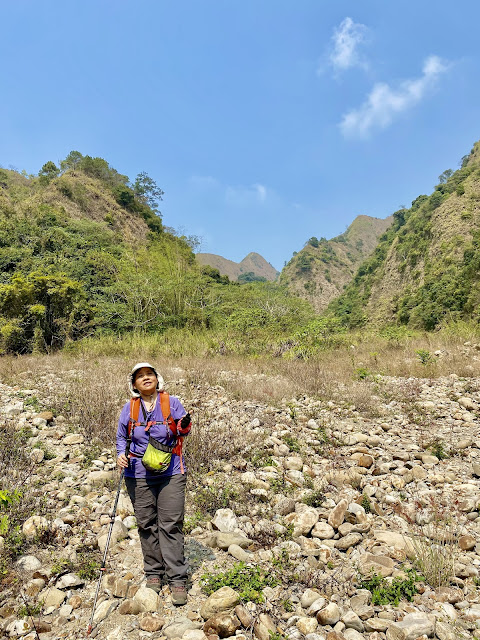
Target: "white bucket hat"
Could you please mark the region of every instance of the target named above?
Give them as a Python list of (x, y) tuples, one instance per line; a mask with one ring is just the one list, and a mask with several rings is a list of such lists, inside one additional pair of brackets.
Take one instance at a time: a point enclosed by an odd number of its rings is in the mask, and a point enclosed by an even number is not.
[(134, 380), (135, 374), (139, 369), (144, 368), (150, 368), (154, 373), (157, 379), (157, 385), (156, 387), (157, 391), (164, 391), (164, 380), (162, 376), (158, 373), (155, 367), (151, 364), (147, 362), (140, 362), (135, 365), (132, 369), (127, 379), (130, 392), (133, 397), (140, 397), (140, 395), (134, 387)]

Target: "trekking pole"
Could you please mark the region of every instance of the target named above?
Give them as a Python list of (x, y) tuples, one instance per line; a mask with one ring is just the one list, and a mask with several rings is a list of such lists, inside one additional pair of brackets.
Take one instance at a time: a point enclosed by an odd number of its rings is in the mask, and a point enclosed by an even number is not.
[(110, 525), (107, 538), (101, 566), (99, 578), (97, 584), (95, 596), (90, 620), (87, 631), (87, 638), (91, 634), (93, 627), (93, 621), (97, 599), (99, 594), (100, 587), (104, 572), (106, 571), (105, 565), (113, 528), (115, 520), (115, 516), (116, 512), (123, 479), (125, 473), (125, 469), (122, 469), (115, 500), (112, 512), (110, 516)]

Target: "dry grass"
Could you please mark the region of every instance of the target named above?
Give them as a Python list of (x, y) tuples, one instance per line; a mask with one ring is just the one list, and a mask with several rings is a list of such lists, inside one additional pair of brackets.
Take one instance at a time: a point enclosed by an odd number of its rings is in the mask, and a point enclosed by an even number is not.
[[(87, 344), (73, 352), (66, 351), (48, 356), (0, 357), (0, 381), (21, 388), (37, 389), (47, 408), (53, 408), (81, 428), (90, 437), (98, 436), (112, 440), (121, 406), (128, 398), (125, 377), (134, 361), (147, 359), (155, 362), (169, 384), (170, 392), (178, 394), (188, 407), (194, 388), (220, 385), (230, 397), (279, 406), (303, 395), (355, 406), (362, 413), (375, 417), (378, 405), (377, 395), (389, 396), (388, 384), (376, 382), (377, 376), (432, 378), (452, 374), (471, 377), (480, 376), (480, 354), (472, 346), (467, 353), (463, 345), (464, 337), (441, 332), (404, 340), (401, 344), (367, 334), (352, 335), (352, 345), (324, 351), (308, 361), (266, 357), (250, 358), (227, 356), (163, 356), (160, 347), (160, 341), (149, 337), (143, 350), (139, 338), (124, 339), (108, 345), (110, 355), (101, 355), (99, 348), (88, 351)], [(405, 393), (397, 389), (398, 400), (406, 406), (414, 404), (420, 390), (420, 381), (414, 380), (403, 383)], [(438, 349), (443, 355), (439, 358), (432, 355), (429, 365), (422, 364), (417, 354), (420, 349), (432, 354)], [(365, 379), (359, 380), (359, 370)], [(132, 350), (126, 355), (128, 344)]]

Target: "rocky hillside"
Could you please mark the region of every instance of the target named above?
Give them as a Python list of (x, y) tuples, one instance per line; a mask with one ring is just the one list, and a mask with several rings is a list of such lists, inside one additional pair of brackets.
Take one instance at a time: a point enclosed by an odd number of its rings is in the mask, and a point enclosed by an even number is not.
[[(274, 267), (269, 263), (258, 253), (250, 252), (239, 264), (218, 255), (207, 253), (197, 253), (196, 256), (198, 262), (202, 265), (207, 265), (218, 270), (220, 274), (228, 276), (230, 280), (234, 281), (243, 279), (247, 276), (245, 281), (249, 281), (247, 274), (252, 274), (256, 278), (262, 278), (268, 281), (272, 281), (276, 280), (278, 273)], [(250, 277), (250, 280), (254, 278)]]
[[(301, 397), (286, 399), (278, 406), (236, 399), (227, 389), (238, 381), (275, 386), (280, 380), (259, 374), (223, 370), (218, 384), (209, 386), (196, 373), (175, 368), (168, 385), (191, 406), (195, 424), (189, 447), (190, 486), (187, 493), (186, 552), (192, 566), (188, 605), (174, 610), (167, 586), (159, 596), (145, 587), (138, 534), (131, 504), (123, 490), (91, 635), (101, 640), (256, 638), (262, 640), (413, 640), (420, 637), (444, 640), (477, 637), (480, 614), (479, 570), (480, 420), (480, 379), (451, 376), (435, 379), (377, 378), (373, 383), (363, 382), (366, 394), (376, 397), (375, 411), (367, 413), (349, 403)], [(100, 552), (104, 547), (118, 478), (112, 449), (91, 439), (75, 420), (39, 410), (38, 396), (48, 409), (49, 397), (70, 382), (79, 385), (79, 372), (51, 367), (31, 387), (32, 371), (24, 371), (15, 387), (0, 385), (3, 444), (0, 457), (2, 512), (0, 618), (0, 637), (49, 640), (85, 638), (95, 590)], [(456, 357), (478, 358), (475, 348), (466, 347)]]
[(381, 219), (359, 214), (344, 233), (330, 240), (313, 238), (308, 241), (303, 249), (292, 258), (281, 272), (280, 282), (286, 284), (291, 291), (304, 298), (309, 300), (317, 311), (322, 311), (328, 306), (329, 302), (340, 295), (344, 288), (351, 280), (361, 263), (369, 256), (376, 246), (379, 238), (391, 224), (393, 217)]
[(466, 318), (478, 319), (478, 303), (480, 299), (480, 255), (479, 251), (480, 231), (480, 144), (476, 143), (470, 154), (462, 158), (462, 167), (456, 171), (447, 170), (439, 178), (440, 182), (430, 196), (421, 195), (412, 204), (411, 209), (401, 209), (394, 214), (394, 222), (369, 259), (364, 262), (343, 295), (333, 303), (330, 310), (350, 326), (358, 326), (367, 322), (379, 324), (394, 322), (432, 330), (445, 321)]

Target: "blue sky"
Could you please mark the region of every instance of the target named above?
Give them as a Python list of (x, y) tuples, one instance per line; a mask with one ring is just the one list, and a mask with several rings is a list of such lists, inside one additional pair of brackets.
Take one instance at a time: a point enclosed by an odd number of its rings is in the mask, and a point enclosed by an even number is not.
[(454, 168), (480, 136), (480, 41), (478, 37), (480, 6), (477, 0), (402, 2), (383, 0), (107, 0), (20, 0), (14, 3), (3, 0), (0, 28), (0, 164), (36, 173), (46, 160), (60, 161), (72, 149), (104, 158), (119, 171), (132, 177), (144, 170), (166, 191), (161, 208), (165, 224), (202, 239), (201, 250), (239, 261), (250, 251), (258, 251), (278, 269), (312, 236), (332, 237), (342, 232), (358, 213), (385, 217), (423, 193), (430, 193), (444, 169)]

